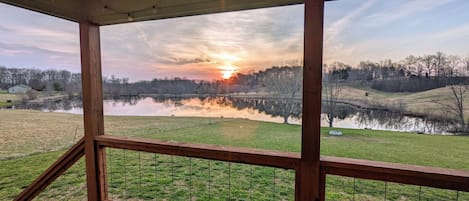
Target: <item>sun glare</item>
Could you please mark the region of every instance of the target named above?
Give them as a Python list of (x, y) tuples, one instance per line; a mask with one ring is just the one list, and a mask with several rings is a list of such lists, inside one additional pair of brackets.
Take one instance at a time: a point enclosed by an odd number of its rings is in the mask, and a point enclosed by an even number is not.
[(230, 79), (234, 74), (238, 72), (239, 68), (236, 65), (237, 62), (241, 60), (241, 58), (239, 54), (230, 53), (224, 52), (220, 53), (212, 54), (211, 57), (214, 58), (214, 63), (220, 65), (217, 67), (221, 75), (222, 79)]
[(238, 68), (235, 67), (230, 65), (228, 65), (220, 67), (223, 80), (224, 79), (230, 79), (233, 75), (233, 74), (237, 72)]
[(227, 53), (222, 53), (218, 54), (212, 55), (216, 58), (226, 63), (233, 63), (239, 61), (241, 58), (238, 56), (233, 54)]

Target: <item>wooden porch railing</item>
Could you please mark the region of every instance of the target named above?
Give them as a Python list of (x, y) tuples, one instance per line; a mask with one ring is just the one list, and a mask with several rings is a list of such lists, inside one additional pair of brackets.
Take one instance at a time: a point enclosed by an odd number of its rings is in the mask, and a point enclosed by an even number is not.
[(462, 191), (469, 191), (469, 172), (465, 171), (432, 167), (412, 165), (391, 163), (366, 160), (344, 158), (324, 156), (321, 159), (321, 170), (322, 174), (327, 174), (365, 179), (384, 181), (406, 184), (415, 185)]
[(53, 164), (35, 180), (15, 198), (15, 201), (27, 201), (31, 200), (41, 192), (49, 185), (54, 181), (81, 158), (84, 154), (84, 140), (83, 138), (74, 145)]
[(324, 0), (304, 0), (305, 11), (304, 24), (303, 103), (302, 116), (301, 154), (270, 151), (209, 145), (199, 145), (104, 135), (100, 35), (99, 26), (90, 22), (91, 15), (79, 20), (82, 72), (82, 81), (85, 137), (76, 144), (17, 197), (17, 201), (31, 200), (86, 153), (86, 166), (88, 198), (92, 200), (107, 200), (106, 161), (104, 148), (108, 147), (156, 153), (216, 160), (291, 169), (296, 170), (295, 187), (297, 200), (317, 201), (319, 199), (325, 200), (325, 191), (326, 175), (337, 175), (402, 183), (463, 191), (469, 191), (469, 172), (436, 168), (340, 158), (334, 157), (320, 157), (320, 129), (323, 49), (324, 7)]
[(198, 158), (231, 162), (273, 167), (287, 169), (292, 169), (296, 170), (299, 167), (300, 153), (291, 153), (243, 148), (212, 145), (202, 145), (176, 142), (172, 142), (148, 139), (133, 138), (117, 136), (103, 135), (95, 137), (98, 145), (104, 147), (115, 148), (163, 154)]
[[(320, 187), (321, 199), (325, 201), (325, 179), (326, 175), (335, 175), (399, 183), (405, 184), (416, 185), (469, 192), (469, 172), (457, 170), (411, 165), (334, 157), (322, 156), (320, 165), (321, 173)], [(244, 148), (227, 147), (223, 146), (194, 144), (147, 139), (103, 135), (94, 137), (96, 144), (103, 148), (105, 147), (172, 155), (240, 163), (296, 170), (300, 169), (300, 155), (297, 153), (291, 153)], [(84, 142), (83, 138), (68, 151), (44, 173), (39, 177), (14, 200), (20, 201), (31, 200), (84, 155)]]

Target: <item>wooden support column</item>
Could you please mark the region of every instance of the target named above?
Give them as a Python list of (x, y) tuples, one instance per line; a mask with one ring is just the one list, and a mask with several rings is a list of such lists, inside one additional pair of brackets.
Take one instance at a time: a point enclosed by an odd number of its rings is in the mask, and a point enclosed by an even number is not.
[(297, 174), (296, 199), (303, 201), (319, 201), (320, 199), (320, 128), (321, 100), (322, 77), (323, 41), (323, 24), (324, 0), (305, 0), (304, 35), (304, 53), (303, 84), (303, 101), (302, 124), (302, 146), (300, 168)]
[(107, 185), (105, 167), (105, 154), (103, 148), (98, 147), (94, 139), (97, 136), (104, 134), (103, 107), (102, 82), (101, 63), (100, 40), (100, 35), (99, 26), (86, 22), (79, 23), (80, 35), (80, 40), (82, 71), (82, 91), (84, 119), (86, 170), (87, 178), (88, 200), (92, 201), (107, 200)]

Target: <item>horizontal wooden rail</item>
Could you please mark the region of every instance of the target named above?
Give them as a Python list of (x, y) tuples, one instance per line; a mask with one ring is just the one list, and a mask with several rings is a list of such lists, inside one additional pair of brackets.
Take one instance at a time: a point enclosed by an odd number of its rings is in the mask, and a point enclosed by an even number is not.
[(50, 184), (57, 178), (61, 175), (84, 155), (84, 140), (83, 138), (74, 145), (53, 164), (44, 172), (31, 184), (18, 195), (15, 199), (15, 201), (30, 201), (41, 192)]
[(279, 152), (255, 149), (231, 147), (215, 145), (195, 144), (148, 139), (134, 138), (118, 136), (103, 135), (101, 136), (96, 136), (95, 139), (99, 146), (148, 152), (155, 153), (172, 155), (207, 159), (256, 165), (275, 167), (280, 168), (297, 170), (299, 166), (300, 154), (298, 153)]
[[(300, 154), (296, 153), (280, 152), (246, 148), (231, 147), (215, 145), (195, 144), (148, 139), (104, 135), (95, 137), (99, 146), (172, 155), (200, 158), (265, 166), (298, 170), (300, 157)], [(469, 172), (458, 170), (392, 163), (354, 159), (336, 157), (322, 156), (320, 165), (322, 174), (327, 174), (359, 178), (393, 182), (405, 184), (426, 186), (438, 188), (465, 191), (469, 191)]]
[(321, 172), (324, 174), (328, 174), (359, 178), (393, 182), (405, 184), (424, 186), (469, 192), (469, 172), (458, 170), (413, 165), (399, 164), (383, 162), (345, 158), (322, 156), (321, 159)]

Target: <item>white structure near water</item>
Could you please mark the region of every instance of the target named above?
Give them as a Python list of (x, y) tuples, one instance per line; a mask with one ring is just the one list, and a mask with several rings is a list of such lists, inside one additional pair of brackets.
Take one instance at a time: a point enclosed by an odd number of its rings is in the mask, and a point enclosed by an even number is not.
[(20, 84), (21, 85), (16, 85), (12, 87), (11, 86), (8, 90), (9, 93), (16, 94), (23, 94), (27, 92), (32, 89), (31, 87), (26, 85)]
[(329, 133), (329, 135), (336, 136), (341, 136), (344, 134), (340, 131), (336, 130), (330, 130)]

